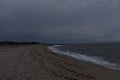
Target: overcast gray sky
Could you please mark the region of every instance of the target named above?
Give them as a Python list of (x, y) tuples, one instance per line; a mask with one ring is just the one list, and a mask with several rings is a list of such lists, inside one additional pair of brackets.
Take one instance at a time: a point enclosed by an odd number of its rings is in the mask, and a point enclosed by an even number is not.
[(0, 0), (0, 40), (7, 40), (26, 41), (38, 41), (42, 42), (59, 43), (74, 43), (87, 42), (114, 41), (120, 41), (120, 0)]

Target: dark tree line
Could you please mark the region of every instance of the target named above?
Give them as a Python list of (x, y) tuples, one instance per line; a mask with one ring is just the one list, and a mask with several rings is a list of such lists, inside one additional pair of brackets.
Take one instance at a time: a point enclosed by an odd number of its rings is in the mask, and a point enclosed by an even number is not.
[(32, 42), (21, 42), (9, 41), (0, 41), (0, 44), (44, 44), (44, 43)]

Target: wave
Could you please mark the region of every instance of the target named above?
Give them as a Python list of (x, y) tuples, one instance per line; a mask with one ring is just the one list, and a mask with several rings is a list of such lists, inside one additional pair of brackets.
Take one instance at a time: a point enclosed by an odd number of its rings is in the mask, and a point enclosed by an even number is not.
[(73, 52), (69, 51), (62, 51), (58, 49), (57, 48), (57, 47), (61, 47), (63, 45), (56, 45), (52, 46), (47, 47), (51, 50), (53, 50), (51, 51), (59, 54), (61, 54), (72, 57), (78, 60), (83, 60), (89, 62), (91, 62), (98, 65), (104, 66), (104, 67), (116, 70), (120, 70), (120, 64), (114, 63), (107, 61), (102, 58), (95, 56), (89, 56), (78, 53)]

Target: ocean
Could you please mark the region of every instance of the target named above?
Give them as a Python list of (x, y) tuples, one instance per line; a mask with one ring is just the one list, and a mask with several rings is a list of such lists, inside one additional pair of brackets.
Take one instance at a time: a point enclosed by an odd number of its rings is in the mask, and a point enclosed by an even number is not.
[(93, 63), (99, 65), (103, 66), (107, 68), (118, 70), (120, 70), (120, 43), (90, 43), (86, 44), (80, 44), (64, 45), (57, 45), (49, 46), (49, 50), (50, 49), (54, 52), (60, 54), (61, 54), (72, 57), (76, 59), (85, 61)]

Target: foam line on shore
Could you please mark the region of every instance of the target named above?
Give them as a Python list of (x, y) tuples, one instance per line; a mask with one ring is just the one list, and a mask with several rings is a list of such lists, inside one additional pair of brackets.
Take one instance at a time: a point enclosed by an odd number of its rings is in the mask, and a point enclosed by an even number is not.
[(53, 45), (55, 46), (51, 46), (47, 47), (51, 50), (53, 51), (51, 52), (53, 52), (61, 54), (72, 57), (76, 59), (85, 61), (94, 63), (95, 64), (103, 66), (107, 68), (113, 69), (116, 70), (120, 70), (120, 64), (112, 63), (104, 60), (104, 59), (94, 56), (89, 56), (78, 53), (67, 51), (62, 51), (56, 48), (61, 46), (63, 45)]

